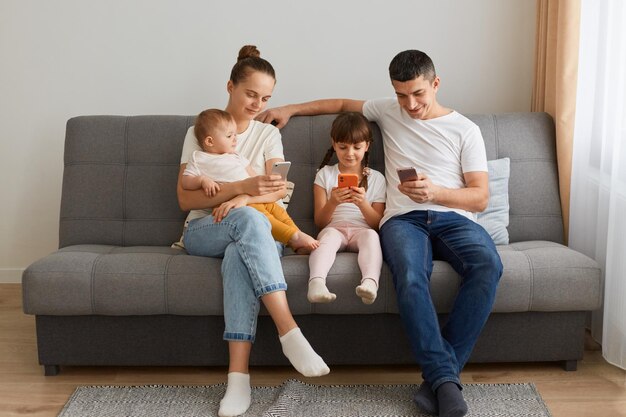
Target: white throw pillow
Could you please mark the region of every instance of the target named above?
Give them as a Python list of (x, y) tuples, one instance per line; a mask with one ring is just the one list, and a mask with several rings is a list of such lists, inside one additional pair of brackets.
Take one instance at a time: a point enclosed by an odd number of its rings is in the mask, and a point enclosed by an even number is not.
[(496, 245), (507, 245), (509, 242), (509, 234), (507, 228), (509, 221), (509, 208), (508, 187), (510, 172), (510, 158), (503, 158), (496, 160), (488, 161), (489, 181), (489, 190), (490, 196), (487, 209), (483, 212), (477, 214), (477, 222), (486, 229)]

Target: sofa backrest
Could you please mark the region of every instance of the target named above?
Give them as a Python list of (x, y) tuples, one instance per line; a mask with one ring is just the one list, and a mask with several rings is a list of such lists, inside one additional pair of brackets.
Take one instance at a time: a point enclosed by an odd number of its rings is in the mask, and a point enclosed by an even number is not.
[[(163, 246), (179, 240), (186, 214), (177, 205), (176, 184), (183, 141), (188, 127), (193, 124), (194, 116), (80, 116), (67, 121), (60, 220), (59, 247), (77, 244), (103, 244), (125, 246)], [(546, 113), (512, 113), (495, 115), (469, 115), (470, 119), (479, 125), (484, 136), (488, 159), (511, 157), (511, 176), (509, 184), (510, 214), (510, 241), (538, 240), (563, 241), (563, 231), (557, 179), (554, 124)], [(288, 209), (299, 228), (314, 234), (312, 186), (317, 168), (330, 144), (329, 131), (334, 115), (318, 116), (294, 117), (281, 132), (286, 158), (292, 162), (289, 179), (297, 184)], [(373, 124), (375, 135), (370, 158), (371, 166), (384, 173), (384, 165), (380, 130)]]

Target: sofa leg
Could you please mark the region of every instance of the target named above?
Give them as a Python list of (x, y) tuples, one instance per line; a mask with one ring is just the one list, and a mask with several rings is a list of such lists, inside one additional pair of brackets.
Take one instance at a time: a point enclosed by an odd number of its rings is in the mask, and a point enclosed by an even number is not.
[(44, 365), (44, 375), (47, 376), (57, 376), (60, 371), (60, 366), (58, 365)]
[(565, 371), (576, 371), (577, 369), (577, 360), (566, 360), (565, 362), (564, 360), (563, 366)]

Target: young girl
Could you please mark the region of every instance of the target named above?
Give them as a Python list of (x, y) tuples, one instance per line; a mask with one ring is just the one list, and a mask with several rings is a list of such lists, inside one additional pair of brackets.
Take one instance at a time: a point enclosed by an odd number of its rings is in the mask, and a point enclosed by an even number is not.
[[(376, 298), (382, 263), (382, 254), (377, 230), (385, 208), (385, 178), (381, 173), (368, 167), (368, 150), (372, 140), (372, 134), (368, 120), (361, 113), (343, 113), (335, 119), (331, 128), (332, 146), (328, 151), (316, 176), (314, 187), (314, 223), (323, 230), (318, 235), (319, 247), (312, 252), (309, 259), (310, 275), (307, 299), (313, 303), (327, 303), (335, 300), (336, 295), (330, 292), (326, 286), (326, 277), (335, 260), (337, 252), (342, 251), (358, 252), (358, 263), (362, 273), (362, 279), (360, 285), (356, 287), (356, 293), (365, 304), (372, 304)], [(359, 179), (358, 186), (338, 188), (338, 176), (340, 174), (356, 174)], [(338, 165), (327, 166), (334, 152), (338, 155)]]

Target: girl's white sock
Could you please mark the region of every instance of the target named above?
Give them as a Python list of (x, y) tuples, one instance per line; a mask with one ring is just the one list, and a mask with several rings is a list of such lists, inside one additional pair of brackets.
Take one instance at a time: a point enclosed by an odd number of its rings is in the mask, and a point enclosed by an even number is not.
[(336, 298), (336, 294), (329, 292), (329, 291), (325, 283), (325, 278), (317, 277), (310, 279), (308, 286), (308, 290), (307, 299), (312, 303), (328, 303), (334, 301)]
[(218, 417), (231, 417), (238, 416), (246, 412), (251, 403), (251, 397), (250, 376), (247, 374), (236, 372), (230, 372), (228, 375), (228, 380), (226, 392), (223, 398), (220, 402), (220, 407), (218, 413)]
[(313, 377), (325, 375), (329, 373), (330, 369), (323, 360), (313, 349), (302, 333), (300, 328), (296, 327), (284, 335), (279, 338), (282, 346), (283, 352), (297, 371), (303, 375), (309, 377)]
[(356, 294), (361, 298), (363, 303), (368, 304), (372, 304), (375, 300), (377, 296), (378, 285), (373, 279), (369, 278), (364, 278), (359, 286), (356, 287)]

